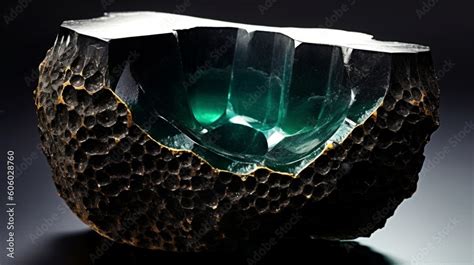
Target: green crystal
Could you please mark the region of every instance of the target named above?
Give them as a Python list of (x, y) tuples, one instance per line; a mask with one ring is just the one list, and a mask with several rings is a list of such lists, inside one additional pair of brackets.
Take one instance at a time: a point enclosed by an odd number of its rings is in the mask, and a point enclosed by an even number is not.
[[(342, 141), (354, 127), (364, 121), (381, 102), (388, 85), (388, 69), (389, 59), (381, 58), (367, 62), (370, 53), (362, 51), (348, 51), (342, 47), (308, 43), (300, 43), (281, 33), (230, 28), (194, 28), (173, 33), (114, 40), (110, 40), (109, 67), (121, 64), (128, 51), (136, 51), (141, 55), (135, 61), (127, 61), (123, 71), (114, 80), (115, 92), (132, 107), (133, 119), (161, 143), (174, 148), (192, 150), (216, 167), (237, 172), (247, 172), (258, 166), (266, 166), (275, 170), (294, 173), (305, 166), (319, 155), (327, 143)], [(369, 75), (376, 68), (379, 74), (374, 77)], [(348, 61), (348, 52), (353, 53)]]

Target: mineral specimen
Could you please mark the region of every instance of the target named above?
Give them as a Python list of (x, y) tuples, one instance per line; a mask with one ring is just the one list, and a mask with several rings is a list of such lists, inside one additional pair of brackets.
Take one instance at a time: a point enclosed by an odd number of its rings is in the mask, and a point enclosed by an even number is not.
[(431, 134), (438, 126), (438, 106), (439, 92), (428, 48), (420, 45), (378, 41), (366, 34), (326, 29), (308, 29), (265, 27), (153, 12), (111, 13), (101, 18), (64, 22), (53, 46), (40, 66), (39, 84), (34, 94), (44, 152), (53, 170), (53, 178), (59, 192), (73, 211), (96, 232), (112, 240), (146, 248), (173, 251), (198, 251), (225, 248), (241, 240), (261, 241), (283, 231), (285, 237), (302, 238), (349, 239), (369, 235), (384, 224), (401, 202), (413, 194), (424, 157), (423, 149)]

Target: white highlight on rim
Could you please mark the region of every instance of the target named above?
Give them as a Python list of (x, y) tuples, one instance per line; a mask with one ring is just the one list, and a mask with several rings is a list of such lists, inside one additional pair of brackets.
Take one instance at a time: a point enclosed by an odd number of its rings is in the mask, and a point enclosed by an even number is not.
[(82, 34), (105, 40), (160, 34), (172, 33), (177, 30), (189, 29), (199, 27), (227, 27), (244, 29), (250, 32), (259, 30), (260, 31), (278, 32), (286, 35), (299, 42), (308, 43), (341, 46), (355, 49), (394, 53), (412, 53), (429, 51), (429, 47), (415, 44), (375, 40), (372, 35), (355, 32), (322, 28), (306, 28), (276, 27), (262, 26), (229, 22), (215, 20), (181, 15), (156, 12), (121, 12), (119, 13), (107, 13), (102, 17), (92, 19), (68, 21), (63, 22), (62, 26)]

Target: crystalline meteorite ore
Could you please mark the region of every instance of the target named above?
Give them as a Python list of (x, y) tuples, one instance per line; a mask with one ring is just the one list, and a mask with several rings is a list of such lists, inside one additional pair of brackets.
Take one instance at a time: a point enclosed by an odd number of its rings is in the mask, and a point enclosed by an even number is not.
[(225, 248), (243, 240), (261, 241), (275, 236), (276, 231), (291, 224), (285, 236), (295, 238), (311, 237), (331, 239), (350, 239), (369, 235), (384, 224), (401, 202), (413, 194), (424, 158), (423, 151), (431, 133), (438, 127), (438, 108), (439, 92), (428, 47), (418, 45), (374, 40), (371, 35), (337, 30), (264, 27), (152, 12), (130, 13), (114, 13), (95, 19), (64, 22), (53, 46), (40, 66), (39, 84), (34, 94), (43, 149), (53, 170), (53, 178), (59, 192), (73, 211), (95, 231), (112, 240), (146, 248), (173, 251), (199, 251)]

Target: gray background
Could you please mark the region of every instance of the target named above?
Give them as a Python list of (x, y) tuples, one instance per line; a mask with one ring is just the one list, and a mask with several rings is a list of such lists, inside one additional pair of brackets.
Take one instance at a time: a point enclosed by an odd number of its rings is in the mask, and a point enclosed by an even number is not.
[[(270, 25), (312, 27), (323, 25), (334, 28), (366, 32), (382, 40), (394, 40), (424, 44), (431, 47), (435, 65), (439, 72), (441, 91), (441, 126), (434, 134), (425, 151), (426, 159), (419, 183), (418, 190), (413, 197), (402, 204), (383, 229), (376, 232), (371, 238), (358, 240), (362, 245), (369, 246), (373, 253), (379, 253), (393, 260), (395, 264), (474, 264), (473, 251), (473, 225), (474, 127), (467, 126), (474, 123), (474, 112), (472, 76), (473, 65), (474, 23), (471, 1), (439, 0), (366, 1), (362, 0), (330, 1), (267, 0), (225, 1), (184, 0), (168, 1), (125, 1), (119, 0), (89, 1), (42, 1), (36, 0), (8, 1), (2, 0), (0, 10), (1, 40), (2, 46), (0, 110), (0, 161), (5, 164), (6, 150), (15, 150), (17, 167), (22, 169), (17, 176), (16, 187), (16, 260), (5, 259), (5, 169), (0, 169), (0, 264), (90, 264), (90, 245), (98, 240), (66, 207), (58, 196), (51, 179), (51, 172), (44, 156), (38, 148), (39, 139), (33, 105), (32, 92), (35, 85), (36, 70), (47, 50), (53, 43), (58, 27), (63, 20), (96, 17), (105, 11), (150, 10), (174, 12), (232, 21)], [(9, 23), (4, 22), (14, 8), (18, 10)], [(137, 261), (136, 257), (127, 261), (130, 265)], [(417, 9), (422, 9), (425, 4), (425, 11), (421, 16)], [(262, 13), (262, 7), (266, 1), (267, 7)], [(309, 248), (305, 251), (313, 252), (318, 250)]]

